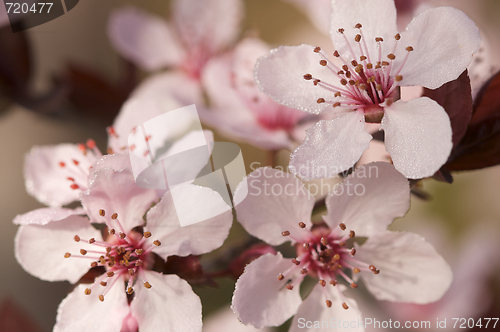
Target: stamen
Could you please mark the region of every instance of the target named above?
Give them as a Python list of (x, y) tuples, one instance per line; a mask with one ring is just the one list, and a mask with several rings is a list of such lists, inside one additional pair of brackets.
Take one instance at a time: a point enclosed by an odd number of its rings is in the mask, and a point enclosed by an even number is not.
[(289, 236), (290, 234), (290, 232), (288, 231), (284, 231), (280, 234), (282, 234), (282, 236)]

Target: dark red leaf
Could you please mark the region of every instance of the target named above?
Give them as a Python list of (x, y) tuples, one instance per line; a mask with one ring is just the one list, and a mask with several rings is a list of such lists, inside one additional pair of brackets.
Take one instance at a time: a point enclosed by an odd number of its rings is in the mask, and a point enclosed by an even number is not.
[(447, 83), (435, 90), (425, 89), (423, 96), (426, 96), (438, 102), (446, 111), (450, 118), (453, 134), (453, 145), (456, 146), (465, 134), (467, 129), (467, 126), (471, 118), (472, 110), (472, 100), (470, 80), (466, 69), (458, 79)]
[(500, 109), (500, 73), (497, 73), (489, 80), (483, 86), (478, 93), (474, 101), (474, 105), (473, 114), (471, 119), (470, 124), (473, 125), (483, 122), (492, 117), (497, 117)]
[(42, 330), (35, 322), (22, 308), (17, 305), (11, 300), (5, 300), (0, 307), (0, 331), (11, 332), (42, 332)]

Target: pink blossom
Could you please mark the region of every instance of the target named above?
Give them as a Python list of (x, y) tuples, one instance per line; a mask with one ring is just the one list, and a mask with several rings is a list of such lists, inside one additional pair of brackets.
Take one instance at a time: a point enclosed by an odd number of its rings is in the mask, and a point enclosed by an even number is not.
[(204, 122), (220, 130), (224, 133), (234, 138), (246, 141), (260, 148), (273, 150), (286, 149), (291, 149), (295, 146), (295, 142), (304, 138), (306, 128), (311, 125), (311, 121), (314, 117), (308, 113), (284, 106), (275, 102), (261, 92), (254, 83), (253, 74), (253, 69), (258, 57), (266, 54), (270, 49), (266, 44), (258, 39), (249, 38), (239, 43), (232, 52), (212, 59), (208, 62), (203, 74), (204, 86), (211, 103), (211, 108), (206, 110), (200, 108), (200, 114)]
[(301, 176), (305, 179), (319, 178), (323, 175), (316, 171), (321, 167), (335, 167), (339, 173), (352, 167), (366, 149), (372, 137), (364, 129), (365, 122), (381, 123), (381, 127), (385, 132), (385, 145), (397, 170), (408, 178), (421, 178), (433, 175), (446, 161), (452, 148), (450, 120), (444, 109), (431, 99), (423, 97), (408, 101), (396, 100), (398, 87), (417, 85), (435, 89), (447, 82), (456, 79), (467, 67), (480, 44), (480, 37), (477, 27), (463, 12), (450, 7), (442, 7), (428, 10), (414, 18), (405, 31), (399, 34), (396, 25), (396, 11), (393, 0), (332, 0), (332, 11), (330, 34), (336, 50), (332, 59), (318, 47), (303, 44), (299, 46), (283, 46), (274, 50), (258, 61), (255, 71), (257, 83), (262, 91), (275, 100), (287, 106), (316, 114), (333, 107), (337, 115), (336, 119), (320, 121), (309, 130), (303, 144), (292, 153), (290, 165), (293, 172), (309, 163), (315, 169)]
[[(133, 330), (136, 325), (142, 331), (201, 331), (201, 303), (187, 282), (174, 275), (164, 275), (152, 270), (156, 255), (166, 260), (168, 256), (199, 255), (213, 250), (221, 245), (227, 236), (233, 219), (230, 211), (214, 217), (213, 211), (229, 210), (220, 195), (210, 189), (192, 185), (182, 185), (165, 194), (153, 208), (151, 204), (158, 202), (156, 190), (143, 189), (136, 185), (130, 166), (114, 171), (113, 166), (122, 163), (122, 154), (101, 157), (86, 191), (81, 194), (82, 209), (73, 210), (57, 208), (40, 209), (16, 217), (15, 223), (21, 225), (16, 236), (15, 245), (16, 258), (26, 271), (43, 280), (77, 282), (89, 270), (102, 273), (92, 284), (79, 284), (60, 304), (54, 331), (101, 331), (105, 332)], [(178, 218), (196, 218), (206, 221), (180, 228)], [(96, 229), (91, 223), (100, 223), (106, 226), (103, 232)], [(177, 201), (184, 203), (174, 205), (171, 195), (175, 195)], [(195, 205), (200, 208), (193, 211)]]
[[(354, 289), (358, 287), (360, 277), (369, 291), (378, 299), (398, 302), (427, 303), (438, 300), (448, 288), (452, 280), (451, 270), (441, 256), (421, 236), (406, 232), (394, 232), (385, 230), (395, 218), (404, 216), (409, 207), (410, 192), (408, 181), (388, 163), (379, 162), (362, 166), (351, 175), (326, 198), (328, 213), (323, 218), (324, 224), (312, 225), (311, 214), (315, 201), (299, 180), (292, 175), (268, 168), (260, 168), (248, 176), (250, 190), (244, 199), (236, 192), (235, 197), (237, 217), (239, 221), (249, 233), (272, 245), (280, 245), (288, 241), (295, 246), (297, 254), (293, 259), (284, 259), (281, 253), (264, 255), (248, 265), (236, 284), (232, 307), (242, 322), (256, 327), (280, 325), (295, 314), (290, 331), (302, 331), (298, 324), (298, 319), (303, 318), (309, 321), (327, 321), (333, 317), (340, 317), (344, 320), (356, 320), (361, 317), (356, 302), (345, 294), (346, 284)], [(307, 275), (318, 282), (303, 302), (299, 292), (301, 283)], [(360, 238), (368, 238), (363, 244), (358, 243)], [(312, 328), (305, 331), (318, 331)]]

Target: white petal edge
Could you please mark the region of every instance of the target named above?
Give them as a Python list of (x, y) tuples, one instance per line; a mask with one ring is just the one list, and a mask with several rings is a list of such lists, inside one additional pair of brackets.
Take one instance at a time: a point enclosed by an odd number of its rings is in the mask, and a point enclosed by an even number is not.
[(56, 221), (64, 219), (72, 215), (82, 215), (86, 213), (83, 208), (70, 209), (66, 208), (40, 208), (21, 215), (17, 215), (12, 222), (17, 225), (45, 225), (53, 221)]

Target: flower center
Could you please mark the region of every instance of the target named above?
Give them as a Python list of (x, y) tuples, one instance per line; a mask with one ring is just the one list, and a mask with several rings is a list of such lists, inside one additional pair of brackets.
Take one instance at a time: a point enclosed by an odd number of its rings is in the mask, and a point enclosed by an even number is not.
[[(64, 258), (84, 258), (92, 260), (90, 264), (91, 268), (100, 267), (104, 267), (107, 272), (95, 279), (94, 283), (90, 287), (85, 289), (85, 294), (90, 295), (93, 290), (99, 285), (103, 287), (98, 300), (103, 301), (106, 294), (117, 281), (121, 280), (127, 283), (126, 291), (129, 295), (134, 293), (133, 288), (137, 281), (141, 279), (143, 286), (149, 289), (153, 286), (146, 280), (144, 270), (150, 269), (153, 263), (152, 250), (155, 246), (160, 246), (161, 242), (158, 240), (153, 241), (152, 244), (146, 243), (152, 234), (148, 231), (141, 234), (135, 231), (125, 234), (122, 226), (118, 219), (118, 215), (114, 213), (111, 218), (121, 231), (117, 231), (113, 228), (109, 228), (107, 240), (101, 241), (97, 241), (93, 238), (86, 240), (81, 238), (77, 235), (73, 238), (77, 242), (84, 241), (95, 246), (97, 250), (90, 250), (80, 249), (80, 255), (74, 255), (70, 253), (65, 254)], [(106, 213), (101, 209), (99, 213), (103, 218)]]
[[(341, 278), (350, 284), (351, 288), (357, 288), (358, 286), (347, 273), (349, 269), (351, 275), (359, 273), (362, 271), (369, 271), (375, 274), (379, 274), (381, 272), (374, 266), (358, 260), (354, 258), (356, 251), (355, 247), (350, 248), (346, 248), (348, 240), (356, 238), (353, 229), (346, 233), (346, 224), (340, 223), (339, 228), (333, 231), (326, 227), (320, 226), (312, 230), (305, 242), (298, 240), (296, 245), (297, 257), (292, 259), (293, 266), (286, 271), (278, 275), (278, 280), (288, 280), (285, 287), (290, 290), (302, 281), (307, 274), (319, 279), (319, 283), (324, 288), (328, 286), (336, 286)], [(336, 287), (339, 295), (343, 301), (342, 305), (344, 309), (349, 309), (345, 298), (340, 289)], [(332, 303), (327, 292), (323, 289), (327, 307), (331, 307)], [(283, 231), (282, 236), (291, 236), (290, 231)], [(293, 280), (293, 277), (299, 269), (301, 274)], [(302, 222), (298, 224), (302, 229), (307, 226)]]
[[(337, 31), (342, 34), (345, 39), (348, 51), (347, 56), (342, 56), (337, 50), (332, 54), (344, 65), (338, 66), (330, 60), (320, 47), (316, 47), (313, 51), (321, 56), (320, 65), (329, 69), (339, 79), (340, 85), (325, 82), (309, 73), (304, 75), (304, 80), (312, 80), (313, 84), (322, 88), (331, 93), (317, 100), (317, 103), (325, 103), (330, 104), (334, 107), (343, 107), (353, 109), (360, 109), (365, 113), (365, 121), (379, 123), (383, 115), (383, 107), (391, 105), (394, 101), (394, 92), (399, 83), (403, 78), (400, 73), (406, 62), (410, 53), (414, 48), (410, 46), (406, 47), (406, 53), (402, 63), (396, 67), (394, 63), (396, 56), (397, 44), (401, 37), (399, 33), (395, 35), (394, 50), (383, 58), (382, 49), (383, 38), (379, 37), (375, 38), (379, 54), (370, 54), (369, 50), (362, 31), (362, 25), (358, 23), (354, 28), (358, 30), (358, 34), (354, 37), (354, 43), (350, 42), (344, 33), (345, 29), (341, 28)], [(330, 95), (334, 97), (325, 98)]]
[(77, 145), (82, 154), (82, 159), (72, 159), (68, 162), (69, 161), (59, 161), (58, 166), (64, 170), (66, 178), (70, 183), (70, 188), (74, 190), (80, 189), (82, 191), (87, 189), (87, 180), (89, 172), (93, 164), (97, 158), (102, 156), (102, 154), (96, 145), (95, 140), (89, 139), (85, 144), (81, 144), (81, 143)]

